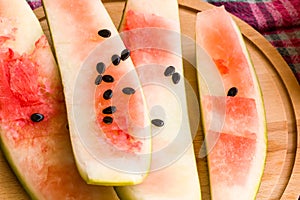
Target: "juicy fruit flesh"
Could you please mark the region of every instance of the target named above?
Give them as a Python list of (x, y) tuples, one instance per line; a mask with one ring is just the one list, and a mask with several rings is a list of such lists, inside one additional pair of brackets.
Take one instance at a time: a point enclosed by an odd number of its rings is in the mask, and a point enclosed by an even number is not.
[[(125, 23), (126, 23), (125, 27), (124, 27), (123, 31), (132, 30), (132, 29), (150, 27), (160, 28), (172, 30), (173, 27), (176, 26), (176, 22), (175, 24), (174, 21), (165, 19), (162, 20), (162, 18), (154, 14), (147, 14), (150, 16), (145, 17), (145, 13), (142, 13), (131, 10), (127, 10), (125, 18), (128, 19)], [(151, 21), (147, 20), (147, 19), (151, 18)], [(151, 40), (151, 38), (148, 39)]]
[[(67, 61), (70, 60), (64, 57), (66, 55), (75, 55), (71, 62), (75, 63), (70, 65), (74, 68), (68, 70), (67, 67), (61, 67), (62, 75), (64, 79), (69, 80), (65, 86), (67, 88), (72, 88), (71, 85), (75, 85), (76, 77), (75, 72), (78, 72), (83, 60), (85, 60), (98, 45), (104, 43), (108, 40), (112, 40), (113, 43), (110, 50), (104, 49), (110, 51), (113, 45), (118, 45), (113, 40), (116, 40), (116, 34), (111, 29), (111, 21), (105, 14), (101, 15), (102, 20), (99, 20), (99, 17), (95, 17), (93, 12), (102, 12), (101, 9), (96, 11), (92, 1), (83, 2), (75, 1), (65, 1), (57, 3), (53, 1), (48, 1), (46, 2), (50, 15), (56, 16), (61, 16), (66, 20), (64, 24), (72, 24), (77, 23), (77, 26), (72, 26), (65, 34), (69, 36), (65, 39), (62, 35), (54, 33), (54, 37), (55, 43), (59, 45), (66, 43), (66, 46), (61, 45), (59, 49), (64, 49), (63, 52), (59, 53), (62, 58), (58, 61)], [(139, 91), (128, 100), (124, 99), (129, 103), (128, 107), (124, 109), (117, 107), (117, 112), (112, 115), (103, 115), (102, 111), (109, 106), (114, 106), (112, 100), (106, 100), (102, 97), (104, 92), (111, 88), (114, 97), (117, 92), (113, 90), (119, 79), (126, 73), (130, 67), (128, 63), (126, 64), (120, 63), (116, 63), (117, 66), (107, 62), (114, 54), (109, 55), (105, 52), (108, 56), (102, 60), (106, 65), (107, 70), (101, 75), (108, 77), (108, 75), (113, 77), (114, 81), (110, 83), (104, 83), (104, 80), (96, 87), (95, 96), (95, 110), (97, 117), (97, 123), (100, 129), (103, 130), (99, 135), (104, 135), (109, 142), (119, 149), (124, 150), (129, 152), (140, 151), (142, 147), (142, 143), (133, 137), (127, 127), (127, 125), (132, 127), (134, 122), (140, 126), (144, 125), (143, 117), (137, 118), (138, 115), (142, 116), (141, 111), (142, 109), (138, 107), (143, 101), (141, 99), (141, 92)], [(103, 117), (112, 117), (113, 122), (109, 125), (103, 122)], [(62, 23), (56, 23), (57, 18), (53, 18), (53, 23), (57, 26), (57, 30), (63, 30)], [(69, 66), (71, 63), (60, 63), (61, 66)], [(130, 117), (126, 118), (125, 113), (129, 112), (126, 110), (130, 110)], [(90, 12), (83, 12), (82, 9), (72, 9), (75, 8), (81, 8), (85, 6), (85, 10)], [(115, 117), (118, 117), (118, 123), (116, 123)], [(122, 52), (114, 52), (116, 55)], [(105, 29), (100, 29), (100, 27), (105, 27)], [(71, 13), (71, 15), (65, 14), (67, 13)], [(68, 100), (68, 95), (65, 96)], [(55, 8), (50, 10), (51, 7)]]
[(237, 185), (242, 185), (246, 184), (247, 177), (249, 173), (250, 167), (249, 163), (252, 161), (255, 154), (256, 148), (256, 140), (251, 138), (233, 135), (226, 133), (217, 133), (209, 130), (207, 137), (216, 139), (210, 143), (208, 138), (207, 149), (213, 148), (209, 152), (210, 159), (209, 163), (210, 167), (210, 178), (211, 183), (216, 185), (221, 182), (225, 184), (230, 186)]
[[(205, 110), (205, 117), (206, 127), (208, 131), (206, 134), (207, 148), (209, 158), (211, 183), (216, 185), (221, 182), (225, 183), (230, 186), (235, 185), (242, 185), (246, 183), (247, 177), (250, 171), (250, 164), (255, 156), (256, 148), (256, 141), (257, 137), (256, 134), (258, 130), (255, 123), (258, 119), (254, 100), (240, 97), (222, 97), (206, 96), (202, 99)], [(221, 122), (220, 127), (212, 127), (215, 119)]]
[(240, 41), (236, 39), (236, 35), (231, 33), (235, 32), (234, 27), (228, 26), (226, 24), (231, 23), (230, 18), (221, 18), (221, 16), (216, 15), (213, 20), (220, 21), (224, 21), (224, 23), (219, 23), (218, 27), (215, 27), (208, 23), (204, 23), (201, 25), (203, 30), (208, 30), (208, 32), (213, 32), (213, 34), (205, 34), (205, 37), (202, 38), (201, 45), (207, 52), (211, 56), (219, 70), (219, 71), (222, 76), (225, 91), (228, 91), (232, 87), (238, 87), (239, 91), (239, 96), (244, 97), (255, 98), (255, 92), (250, 70), (248, 66), (248, 62), (243, 50), (241, 46), (239, 45)]
[[(228, 96), (217, 96), (209, 94), (209, 91), (200, 91), (202, 111), (204, 116), (203, 120), (207, 146), (210, 181), (212, 198), (217, 199), (223, 198), (230, 199), (254, 199), (263, 171), (266, 152), (266, 140), (265, 136), (266, 130), (263, 104), (258, 83), (256, 79), (254, 70), (251, 65), (244, 42), (233, 20), (224, 8), (216, 8), (198, 14), (196, 28), (197, 33), (196, 37), (198, 45), (204, 49), (214, 62), (222, 80), (225, 95), (228, 93)], [(203, 67), (201, 64), (201, 60), (197, 60), (199, 68)]]
[[(122, 62), (117, 66), (111, 65), (107, 67), (107, 69), (103, 75), (108, 74), (113, 74), (114, 81), (110, 83), (101, 82), (96, 88), (95, 95), (95, 106), (97, 118), (97, 122), (99, 126), (102, 130), (108, 140), (109, 141), (118, 148), (130, 152), (138, 152), (141, 150), (143, 143), (137, 139), (134, 135), (131, 134), (133, 127), (137, 126), (142, 128), (144, 126), (143, 113), (144, 109), (140, 106), (140, 102), (143, 102), (141, 90), (136, 91), (132, 94), (125, 94), (122, 90), (124, 89), (118, 87), (118, 83), (126, 71), (120, 69), (125, 67)], [(113, 105), (116, 109), (115, 113), (108, 114), (104, 114), (103, 110)], [(103, 94), (108, 90), (112, 90), (113, 94), (111, 99), (104, 99)], [(104, 122), (104, 117), (111, 117), (113, 121), (108, 124)]]
[[(181, 116), (182, 112), (179, 97), (175, 90), (180, 91), (180, 86), (172, 82), (172, 76), (165, 77), (164, 72), (171, 64), (174, 68), (174, 72), (177, 71), (181, 72), (181, 59), (178, 55), (179, 51), (176, 42), (172, 43), (170, 41), (170, 35), (173, 34), (177, 36), (180, 35), (175, 31), (178, 27), (177, 24), (173, 21), (154, 14), (142, 13), (129, 9), (125, 14), (125, 23), (123, 28), (124, 32), (122, 38), (127, 48), (132, 51), (130, 55), (139, 75), (145, 95), (151, 120), (160, 120), (164, 122), (164, 126), (153, 128), (153, 141), (152, 139), (153, 152), (158, 152), (165, 148), (172, 141), (177, 137), (176, 133), (184, 121)], [(154, 41), (153, 38), (160, 38)], [(157, 107), (160, 111), (154, 108)], [(156, 112), (151, 113), (152, 110)]]
[[(207, 129), (222, 132), (244, 137), (256, 139), (256, 134), (258, 131), (257, 123), (258, 117), (255, 101), (254, 99), (239, 97), (232, 97), (210, 96), (204, 96), (202, 99), (202, 103), (205, 108), (204, 114), (206, 126)], [(214, 123), (217, 119), (220, 123), (218, 127), (214, 127)]]
[[(130, 199), (200, 199), (200, 190), (193, 150), (191, 146), (192, 140), (190, 136), (190, 129), (186, 112), (185, 102), (184, 83), (182, 76), (182, 65), (180, 39), (178, 18), (176, 14), (177, 5), (176, 1), (164, 1), (162, 4), (172, 5), (173, 15), (174, 20), (158, 14), (160, 12), (165, 14), (163, 7), (159, 7), (161, 2), (156, 1), (136, 1), (132, 0), (127, 2), (127, 8), (124, 13), (121, 34), (126, 46), (131, 52), (131, 58), (134, 63), (140, 78), (147, 103), (150, 117), (152, 121), (152, 143), (153, 147), (151, 168), (152, 170), (146, 178), (143, 183), (135, 186), (125, 187), (117, 187), (116, 189), (121, 198)], [(146, 11), (141, 10), (139, 6), (145, 4)], [(165, 75), (166, 68), (173, 69)], [(172, 81), (172, 75), (176, 73), (176, 77)]]
[[(57, 108), (53, 108), (53, 106), (49, 106), (49, 103), (56, 103), (63, 105), (63, 96), (61, 92), (61, 86), (58, 84), (51, 84), (46, 82), (45, 77), (37, 75), (45, 73), (39, 66), (39, 63), (34, 60), (42, 54), (42, 53), (48, 50), (47, 41), (44, 35), (36, 42), (36, 50), (29, 55), (25, 54), (21, 55), (9, 48), (1, 48), (1, 81), (0, 89), (1, 93), (0, 104), (3, 105), (0, 112), (2, 117), (0, 118), (4, 121), (11, 122), (18, 122), (18, 127), (13, 127), (22, 130), (22, 126), (25, 126), (29, 124), (35, 124), (31, 121), (30, 116), (35, 113), (42, 113), (45, 117), (45, 121), (50, 120), (49, 116), (53, 114)], [(58, 76), (58, 72), (56, 75), (54, 71), (49, 75)], [(27, 133), (32, 133), (32, 130)], [(26, 137), (29, 135), (19, 137)]]
[[(172, 31), (177, 28), (177, 27), (174, 21), (163, 19), (161, 17), (154, 14), (145, 17), (145, 13), (140, 13), (132, 10), (128, 10), (125, 14), (126, 19), (123, 31), (124, 31), (123, 38), (122, 38), (127, 47), (127, 48), (131, 50), (131, 57), (136, 67), (152, 64), (157, 64), (163, 67), (167, 67), (167, 66), (177, 62), (178, 56), (174, 57), (174, 53), (178, 53), (178, 48), (175, 43), (173, 48), (168, 39), (169, 39), (171, 33), (178, 36), (178, 32)], [(158, 39), (153, 43), (153, 38)], [(150, 18), (154, 20), (146, 20)]]
[[(110, 17), (101, 1), (95, 0), (74, 1), (70, 0), (43, 0), (44, 5), (62, 78), (64, 89), (73, 151), (78, 169), (82, 177), (87, 183), (101, 185), (130, 185), (140, 183), (148, 173), (151, 159), (151, 140), (145, 141), (143, 136), (150, 133), (147, 116), (144, 116), (144, 100), (137, 103), (143, 108), (130, 106), (131, 102), (137, 102), (132, 95), (126, 96), (122, 90), (126, 87), (130, 87), (138, 91), (139, 82), (131, 60), (120, 61), (121, 54), (125, 47)], [(109, 75), (115, 78), (115, 82), (96, 81), (99, 85), (94, 84), (99, 74), (97, 67), (98, 62), (103, 62), (107, 68), (103, 75)], [(145, 126), (140, 129), (130, 122), (121, 120), (127, 111), (131, 111), (130, 117), (134, 122), (138, 116)], [(115, 75), (119, 73), (126, 75), (130, 72), (132, 74), (131, 79), (126, 79), (130, 82), (123, 81), (123, 86)], [(103, 110), (109, 106), (116, 106), (116, 112), (112, 114), (104, 114)], [(99, 32), (104, 29), (110, 30), (110, 38), (102, 37), (103, 33)], [(123, 100), (130, 109), (124, 109), (115, 103), (122, 104)], [(117, 91), (111, 86), (115, 83), (122, 88)], [(121, 99), (114, 99), (117, 94), (122, 94)], [(109, 124), (111, 120), (118, 122), (116, 127), (113, 123)], [(123, 127), (128, 125), (132, 125), (128, 131)], [(135, 141), (141, 141), (143, 145), (136, 145)], [(131, 135), (136, 137), (133, 142), (129, 136)], [(121, 113), (120, 121), (115, 118)], [(116, 69), (110, 73), (108, 68)], [(111, 100), (109, 97), (110, 89), (112, 96)], [(118, 131), (111, 132), (112, 127)], [(112, 62), (119, 65), (113, 67)], [(119, 141), (117, 137), (123, 137)], [(103, 129), (110, 130), (104, 132)], [(139, 92), (136, 92), (137, 97)]]
[[(5, 18), (0, 20), (0, 27), (4, 26), (0, 33), (0, 116), (1, 146), (9, 161), (19, 178), (30, 194), (32, 198), (45, 199), (63, 199), (67, 198), (86, 199), (114, 199), (116, 198), (112, 188), (104, 188), (87, 185), (80, 176), (76, 168), (72, 152), (67, 126), (66, 112), (60, 79), (51, 51), (45, 36), (43, 35), (37, 40), (31, 52), (20, 54), (14, 50), (14, 34), (19, 30), (10, 23), (14, 22)], [(32, 122), (31, 115), (35, 113), (41, 113), (45, 118), (39, 122)]]

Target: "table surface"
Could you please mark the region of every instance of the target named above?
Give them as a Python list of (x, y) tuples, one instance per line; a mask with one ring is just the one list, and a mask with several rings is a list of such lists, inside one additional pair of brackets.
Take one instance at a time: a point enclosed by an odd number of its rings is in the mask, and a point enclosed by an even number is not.
[[(276, 50), (265, 38), (244, 22), (236, 18), (234, 18), (240, 27), (256, 71), (262, 90), (266, 111), (268, 135), (268, 150), (266, 164), (261, 185), (258, 192), (257, 199), (261, 200), (266, 199), (279, 199), (288, 200), (297, 199), (300, 194), (300, 88), (293, 74), (288, 66), (280, 55)], [(13, 174), (3, 156), (0, 150), (0, 199), (29, 199), (26, 193)], [(180, 14), (182, 33), (192, 38), (196, 35), (194, 26), (197, 12), (211, 8), (213, 5), (197, 0), (179, 0)], [(200, 149), (203, 139), (203, 134), (200, 127), (194, 141), (194, 146), (196, 154), (199, 178), (201, 184), (202, 196), (204, 200), (210, 199), (209, 185), (207, 169), (207, 162), (205, 158), (198, 158), (197, 153)], [(102, 0), (117, 27), (121, 18), (124, 2), (120, 0), (108, 1)], [(192, 92), (198, 92), (196, 74), (195, 68), (190, 63), (184, 62), (184, 66), (185, 76), (192, 86)], [(38, 18), (45, 32), (49, 39), (49, 31), (42, 7), (34, 11)], [(192, 110), (192, 105), (189, 105), (189, 109)]]

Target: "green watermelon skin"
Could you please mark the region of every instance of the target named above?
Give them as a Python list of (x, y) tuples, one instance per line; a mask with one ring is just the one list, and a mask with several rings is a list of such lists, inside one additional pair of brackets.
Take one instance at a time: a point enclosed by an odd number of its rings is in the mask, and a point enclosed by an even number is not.
[[(85, 183), (78, 173), (74, 159), (70, 141), (66, 111), (60, 76), (53, 56), (45, 35), (43, 33), (39, 23), (34, 14), (26, 2), (21, 0), (12, 0), (10, 1), (0, 1), (0, 106), (0, 136), (1, 147), (10, 165), (20, 181), (32, 199), (101, 199), (105, 200), (118, 199), (115, 193), (111, 187), (92, 186)], [(31, 116), (35, 113), (43, 114), (44, 118), (40, 123), (32, 121)]]

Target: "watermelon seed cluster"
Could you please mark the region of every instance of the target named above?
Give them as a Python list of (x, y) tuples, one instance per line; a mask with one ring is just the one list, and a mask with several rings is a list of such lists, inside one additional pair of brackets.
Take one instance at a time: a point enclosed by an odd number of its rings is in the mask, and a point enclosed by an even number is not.
[[(106, 65), (102, 62), (100, 62), (96, 64), (96, 70), (98, 74), (98, 75), (95, 80), (95, 85), (100, 85), (102, 81), (107, 83), (111, 83), (115, 81), (113, 76), (109, 75), (103, 75), (106, 69)], [(116, 54), (112, 55), (111, 60), (112, 64), (116, 66), (118, 66), (119, 65), (121, 61), (125, 61), (126, 59), (130, 57), (130, 52), (128, 49), (124, 49), (121, 53), (121, 55), (120, 56)], [(110, 106), (102, 110), (102, 113), (106, 115), (110, 115), (116, 112), (117, 110), (116, 106)], [(104, 38), (108, 38), (111, 36), (111, 32), (107, 29), (103, 29), (98, 31), (98, 35)], [(106, 101), (107, 100), (111, 99), (113, 96), (113, 92), (110, 88), (103, 93), (103, 97)], [(130, 87), (126, 87), (122, 89), (122, 92), (127, 95), (131, 95), (135, 93), (134, 89)], [(110, 124), (113, 122), (113, 118), (110, 116), (105, 116), (102, 121), (106, 124)]]
[(175, 67), (173, 66), (168, 66), (164, 72), (164, 74), (166, 77), (171, 76), (172, 76), (172, 80), (174, 84), (178, 84), (180, 81), (181, 77), (179, 73), (177, 72), (175, 72)]
[[(96, 69), (99, 75), (97, 76), (95, 80), (95, 84), (99, 86), (102, 81), (109, 83), (114, 82), (114, 78), (110, 75), (102, 75), (105, 71), (105, 65), (102, 61), (96, 64)], [(121, 56), (114, 54), (111, 58), (112, 64), (116, 66), (120, 64), (121, 61), (125, 61), (126, 59), (130, 57), (130, 52), (128, 49), (124, 49), (121, 53)], [(178, 84), (180, 80), (180, 74), (176, 72), (175, 71), (175, 67), (171, 66), (170, 66), (164, 71), (165, 76), (172, 76), (172, 80), (174, 84)], [(98, 31), (98, 35), (104, 38), (108, 38), (112, 35), (110, 31), (106, 29), (103, 29)], [(112, 114), (116, 112), (117, 108), (114, 106), (109, 106), (102, 111), (103, 114)], [(122, 88), (122, 92), (127, 95), (132, 95), (136, 92), (133, 88), (129, 87)], [(155, 119), (151, 120), (151, 122), (154, 126), (160, 127), (164, 126), (164, 121), (160, 119)], [(103, 97), (106, 101), (107, 100), (111, 99), (113, 95), (113, 91), (110, 89), (103, 93)], [(111, 124), (113, 122), (113, 118), (109, 116), (105, 116), (102, 121), (107, 124)]]
[[(165, 74), (163, 75), (167, 77), (172, 76), (172, 81), (174, 84), (178, 84), (180, 81), (181, 77), (179, 73), (177, 72), (176, 71), (175, 67), (173, 66), (169, 66), (165, 69), (164, 73)], [(152, 121), (151, 119), (151, 123), (156, 126), (159, 127), (163, 127), (164, 125), (164, 121), (160, 119), (153, 119)]]
[[(178, 84), (180, 81), (181, 77), (179, 73), (177, 72), (176, 71), (175, 67), (173, 66), (169, 66), (165, 69), (164, 73), (165, 74), (163, 75), (167, 77), (172, 76), (172, 81), (174, 84)], [(163, 127), (164, 125), (164, 121), (160, 119), (153, 119), (152, 121), (151, 119), (151, 123), (156, 126), (159, 127)]]
[[(103, 62), (99, 62), (96, 66), (96, 71), (98, 72), (98, 76), (96, 77), (95, 84), (98, 85), (103, 81), (107, 83), (111, 83), (114, 82), (114, 78), (110, 75), (103, 75), (103, 74), (105, 71), (106, 67), (104, 63)], [(107, 115), (115, 113), (117, 110), (115, 106), (110, 106), (102, 110), (102, 113)], [(113, 94), (112, 90), (110, 89), (106, 91), (105, 91), (103, 95), (104, 100), (108, 100), (112, 98)], [(113, 122), (113, 118), (110, 116), (106, 116), (103, 118), (103, 122), (106, 124), (110, 124)], [(112, 60), (115, 59), (115, 54), (113, 57), (112, 55)], [(100, 33), (101, 31), (97, 32)]]

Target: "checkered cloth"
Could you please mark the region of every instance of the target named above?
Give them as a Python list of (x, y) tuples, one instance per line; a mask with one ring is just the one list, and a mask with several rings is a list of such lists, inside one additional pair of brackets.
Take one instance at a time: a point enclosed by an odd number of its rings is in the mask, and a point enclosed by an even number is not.
[(224, 5), (225, 9), (246, 22), (262, 34), (279, 52), (293, 71), (300, 84), (300, 0), (206, 0), (212, 4), (218, 6)]
[[(294, 73), (300, 84), (300, 0), (207, 0), (208, 2), (217, 6), (224, 5), (227, 11), (242, 19), (262, 34), (279, 52), (283, 57)], [(41, 0), (26, 0), (33, 9), (41, 6)]]
[(37, 8), (41, 6), (41, 0), (26, 0), (32, 9), (33, 9)]

